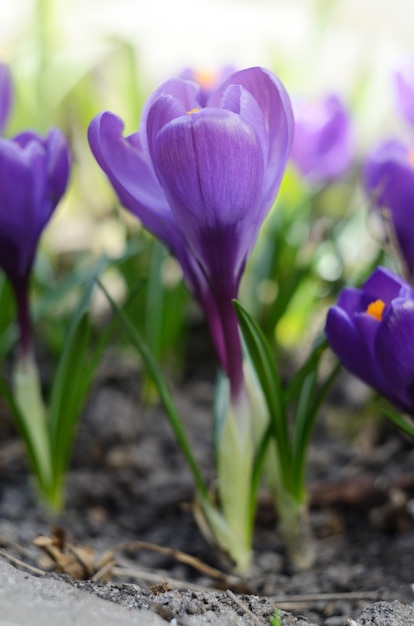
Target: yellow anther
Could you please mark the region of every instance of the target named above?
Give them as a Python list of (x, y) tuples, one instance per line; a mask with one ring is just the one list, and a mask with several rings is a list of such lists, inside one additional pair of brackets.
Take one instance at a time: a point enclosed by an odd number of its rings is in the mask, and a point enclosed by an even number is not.
[(198, 108), (195, 108), (191, 109), (192, 110), (186, 112), (188, 116), (189, 115), (190, 115), (199, 111), (199, 109)]
[(375, 318), (376, 320), (381, 321), (385, 307), (385, 303), (382, 300), (378, 299), (369, 304), (365, 312), (366, 313), (371, 316)]

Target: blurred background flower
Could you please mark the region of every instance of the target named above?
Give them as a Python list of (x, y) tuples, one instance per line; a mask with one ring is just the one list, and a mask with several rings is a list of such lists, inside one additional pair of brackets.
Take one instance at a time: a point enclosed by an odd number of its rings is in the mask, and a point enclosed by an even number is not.
[(350, 169), (355, 157), (355, 145), (353, 123), (345, 106), (336, 94), (330, 94), (325, 97), (309, 101), (298, 99), (294, 102), (295, 132), (291, 155), (291, 159), (301, 175), (312, 185), (319, 185), (333, 180), (342, 176)]
[(363, 181), (370, 202), (382, 220), (384, 233), (384, 244), (392, 248), (398, 269), (412, 284), (414, 280), (414, 222), (413, 218), (414, 210), (414, 164), (413, 149), (411, 145), (396, 139), (392, 139), (383, 142), (373, 148), (365, 160), (363, 171)]
[(398, 64), (393, 75), (394, 83), (395, 101), (396, 109), (403, 119), (412, 126), (414, 126), (414, 56), (406, 56)]

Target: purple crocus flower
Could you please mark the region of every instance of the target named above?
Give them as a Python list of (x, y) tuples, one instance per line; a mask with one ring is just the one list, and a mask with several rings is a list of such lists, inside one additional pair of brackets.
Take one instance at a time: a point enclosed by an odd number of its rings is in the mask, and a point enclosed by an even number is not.
[(349, 113), (337, 95), (333, 94), (320, 99), (312, 101), (298, 100), (294, 103), (295, 129), (294, 138), (291, 154), (291, 159), (301, 175), (312, 185), (317, 185), (325, 183), (342, 175), (349, 170), (355, 153), (353, 133)]
[(401, 117), (411, 125), (414, 126), (414, 56), (410, 56), (404, 58), (394, 72), (393, 76), (394, 96), (396, 108)]
[(0, 265), (10, 281), (16, 297), (21, 335), (21, 347), (23, 354), (30, 351), (31, 336), (28, 305), (28, 284), (37, 245), (41, 233), (66, 189), (69, 172), (69, 153), (67, 143), (62, 133), (57, 129), (52, 129), (44, 140), (33, 132), (23, 132), (10, 139), (0, 138)]
[(406, 274), (410, 281), (414, 281), (414, 222), (413, 218), (414, 202), (414, 152), (412, 148), (398, 140), (393, 139), (384, 142), (374, 148), (365, 161), (362, 174), (364, 186), (370, 200), (383, 218), (387, 233), (391, 242), (397, 249)]
[(230, 380), (233, 399), (240, 392), (243, 381), (241, 348), (236, 318), (231, 302), (236, 296), (243, 269), (255, 242), (261, 224), (275, 199), (288, 158), (293, 130), (293, 119), (289, 97), (279, 80), (267, 70), (257, 67), (234, 73), (209, 94), (204, 103), (204, 93), (196, 82), (176, 78), (165, 83), (151, 95), (144, 109), (139, 133), (123, 138), (123, 121), (109, 112), (102, 113), (93, 120), (89, 129), (90, 146), (99, 164), (107, 175), (123, 205), (135, 214), (151, 232), (165, 243), (180, 262), (187, 285), (204, 309), (220, 361)]
[(353, 374), (372, 387), (401, 410), (414, 416), (414, 292), (411, 286), (400, 277), (387, 269), (380, 267), (375, 270), (360, 289), (346, 288), (340, 293), (337, 304), (329, 309), (325, 329), (329, 344), (344, 366)]
[(0, 62), (0, 135), (2, 134), (11, 110), (13, 95), (12, 85), (10, 73), (8, 67)]

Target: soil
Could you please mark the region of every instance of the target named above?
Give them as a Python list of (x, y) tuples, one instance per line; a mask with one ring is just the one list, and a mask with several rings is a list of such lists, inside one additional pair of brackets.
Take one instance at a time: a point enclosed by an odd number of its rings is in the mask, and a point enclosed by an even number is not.
[[(140, 397), (141, 379), (136, 360), (111, 352), (105, 358), (81, 420), (68, 479), (65, 510), (55, 518), (37, 503), (20, 441), (3, 405), (0, 410), (0, 553), (21, 560), (20, 567), (53, 569), (68, 582), (116, 603), (153, 609), (171, 624), (219, 624), (266, 624), (279, 606), (283, 624), (341, 626), (378, 601), (400, 602), (407, 606), (413, 604), (414, 502), (414, 447), (411, 441), (377, 418), (360, 418), (357, 424), (346, 416), (365, 402), (367, 390), (343, 373), (327, 406), (322, 410), (309, 455), (309, 484), (311, 521), (318, 559), (310, 571), (291, 571), (285, 560), (273, 507), (265, 491), (261, 495), (257, 516), (254, 566), (243, 581), (226, 573), (220, 580), (179, 559), (178, 550), (194, 556), (204, 564), (224, 571), (220, 557), (208, 544), (194, 521), (192, 510), (194, 492), (192, 479), (162, 409), (155, 403), (144, 407)], [(214, 378), (212, 366), (189, 369), (184, 381), (174, 384), (174, 396), (207, 481), (213, 479), (211, 448), (211, 411)], [(98, 580), (74, 580), (69, 566), (45, 563), (43, 550), (32, 543), (39, 534), (51, 538), (54, 527), (60, 528), (53, 545), (64, 550), (63, 542), (89, 547), (88, 568), (81, 565), (80, 577), (91, 577), (106, 562), (106, 575)], [(101, 558), (112, 549), (113, 562)], [(144, 541), (165, 548), (162, 554)], [(378, 623), (361, 617), (361, 624)], [(401, 623), (414, 624), (412, 617)], [(129, 548), (115, 548), (128, 542)]]

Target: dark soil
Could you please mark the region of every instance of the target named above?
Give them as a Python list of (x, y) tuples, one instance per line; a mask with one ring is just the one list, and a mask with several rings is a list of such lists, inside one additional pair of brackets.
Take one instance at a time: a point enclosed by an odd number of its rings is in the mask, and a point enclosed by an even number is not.
[[(150, 606), (169, 621), (177, 617), (177, 624), (191, 624), (197, 615), (220, 615), (220, 611), (230, 610), (246, 624), (267, 623), (276, 605), (285, 611), (282, 624), (314, 623), (335, 626), (357, 616), (361, 609), (377, 600), (413, 602), (414, 506), (414, 448), (412, 442), (379, 419), (364, 418), (356, 424), (349, 418), (351, 397), (356, 406), (364, 400), (367, 391), (344, 374), (328, 407), (323, 409), (310, 452), (309, 473), (311, 521), (317, 549), (317, 563), (307, 572), (294, 572), (286, 565), (272, 505), (263, 491), (257, 517), (254, 566), (244, 582), (230, 577), (221, 585), (231, 590), (216, 594), (219, 582), (169, 554), (160, 554), (136, 545), (127, 550), (114, 551), (116, 562), (110, 583), (85, 581), (72, 583), (126, 606)], [(81, 421), (68, 480), (65, 511), (55, 519), (36, 503), (22, 448), (4, 406), (0, 419), (0, 548), (31, 566), (38, 566), (42, 551), (31, 542), (39, 534), (50, 535), (53, 525), (65, 529), (69, 542), (91, 546), (96, 570), (103, 553), (124, 542), (148, 542), (187, 553), (218, 569), (224, 564), (199, 531), (192, 514), (193, 483), (164, 414), (157, 404), (143, 408), (140, 398), (140, 378), (136, 362), (113, 354), (106, 357)], [(206, 478), (213, 480), (211, 449), (211, 410), (214, 380), (209, 367), (176, 385), (173, 393)], [(240, 597), (232, 594), (243, 591)]]

